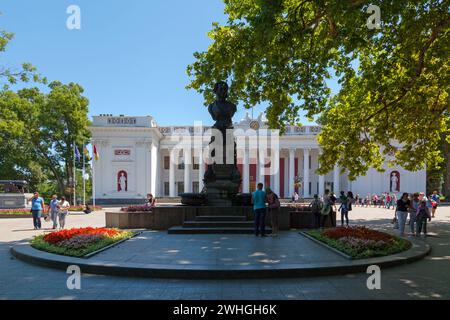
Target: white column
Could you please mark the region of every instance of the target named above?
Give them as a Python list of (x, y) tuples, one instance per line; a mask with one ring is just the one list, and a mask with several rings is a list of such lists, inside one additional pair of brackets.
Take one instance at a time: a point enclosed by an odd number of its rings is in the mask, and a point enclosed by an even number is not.
[(244, 193), (248, 193), (250, 190), (250, 179), (249, 160), (249, 150), (248, 150), (244, 148), (243, 169), (243, 191)]
[(289, 160), (288, 185), (288, 189), (289, 195), (287, 196), (291, 197), (294, 193), (295, 189), (294, 183), (295, 175), (295, 149), (289, 149)]
[(276, 148), (272, 151), (274, 152), (273, 161), (271, 164), (272, 168), (272, 173), (274, 169), (275, 171), (273, 177), (273, 190), (279, 197), (280, 193), (280, 152), (279, 148)]
[(190, 148), (185, 148), (184, 150), (183, 148), (184, 156), (184, 192), (187, 193), (192, 192), (191, 173), (192, 163), (191, 152)]
[(204, 186), (203, 177), (204, 179), (205, 168), (205, 164), (203, 160), (203, 148), (201, 147), (199, 151), (199, 158), (198, 164), (199, 162), (199, 192), (201, 192)]
[[(319, 175), (318, 179), (319, 187), (318, 189), (319, 197), (323, 196), (325, 192), (325, 175)], [(318, 158), (318, 164), (319, 162), (319, 157), (322, 153), (322, 151), (323, 150), (319, 149)]]
[(309, 181), (310, 183), (309, 174), (309, 156), (310, 150), (306, 148), (307, 149), (303, 149), (303, 153), (304, 161), (303, 160), (304, 166), (304, 176), (303, 180), (304, 192), (303, 196), (304, 198), (308, 198), (310, 197), (309, 190)]
[(333, 179), (334, 190), (333, 190), (336, 195), (338, 195), (341, 190), (340, 189), (340, 170), (337, 164), (334, 166)]
[(257, 179), (256, 180), (256, 184), (261, 183), (265, 183), (264, 175), (265, 171), (264, 164), (265, 162), (260, 155), (262, 155), (258, 152), (257, 162), (256, 169), (256, 175)]
[(175, 197), (175, 162), (174, 155), (172, 151), (173, 150), (169, 150), (170, 154), (170, 158), (169, 175), (169, 193), (170, 197)]
[(150, 189), (150, 193), (152, 193), (155, 197), (156, 195), (156, 185), (158, 168), (157, 153), (158, 153), (157, 148), (157, 146), (153, 143), (151, 143), (150, 150), (150, 168), (151, 172)]

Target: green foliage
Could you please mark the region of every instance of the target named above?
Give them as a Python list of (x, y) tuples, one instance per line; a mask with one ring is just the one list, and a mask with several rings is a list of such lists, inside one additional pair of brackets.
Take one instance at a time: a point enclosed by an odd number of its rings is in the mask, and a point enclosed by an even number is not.
[[(394, 0), (386, 1), (376, 0), (369, 3), (381, 7), (382, 29), (370, 29), (365, 25), (370, 14), (366, 13), (369, 1), (351, 0), (224, 0), (228, 21), (225, 26), (214, 23), (209, 35), (213, 42), (206, 51), (194, 53), (196, 61), (186, 68), (191, 81), (187, 87), (203, 93), (206, 105), (213, 101), (212, 87), (216, 81), (227, 79), (231, 84), (231, 98), (234, 102), (241, 101), (246, 109), (261, 103), (268, 103), (266, 114), (270, 127), (283, 129), (286, 124), (299, 124), (299, 110), (305, 110), (308, 118), (317, 120), (323, 127), (318, 139), (324, 154), (320, 159), (319, 173), (329, 172), (336, 163), (348, 172), (351, 179), (363, 174), (372, 166), (381, 171), (385, 159), (391, 165), (400, 165), (410, 170), (418, 170), (425, 165), (438, 167), (443, 159), (438, 147), (440, 135), (449, 136), (449, 38), (450, 15), (447, 1), (432, 0), (424, 1)], [(327, 83), (333, 78), (339, 79), (340, 91), (333, 95)]]
[[(10, 86), (9, 85), (18, 83), (20, 81), (25, 82), (32, 81), (47, 84), (47, 79), (38, 74), (36, 68), (32, 64), (28, 63), (23, 63), (20, 69), (14, 70), (0, 66), (0, 82), (1, 84), (3, 79), (3, 88), (6, 89)], [(14, 38), (14, 34), (0, 29), (0, 53), (5, 52), (7, 44)]]
[(105, 247), (122, 240), (134, 236), (134, 232), (130, 231), (124, 231), (114, 236), (110, 237), (106, 237), (101, 240), (94, 243), (82, 249), (71, 249), (54, 245), (47, 242), (43, 240), (44, 235), (40, 235), (33, 238), (31, 242), (31, 246), (36, 249), (47, 252), (61, 255), (77, 257), (81, 257)]
[(312, 230), (307, 232), (307, 234), (331, 247), (340, 251), (355, 259), (359, 259), (384, 256), (395, 254), (407, 250), (411, 247), (411, 243), (407, 240), (396, 237), (393, 243), (386, 248), (377, 250), (366, 249), (368, 250), (357, 250), (347, 245), (336, 239), (334, 239), (324, 236), (320, 231), (316, 230)]
[[(38, 88), (25, 88), (16, 92), (5, 90), (0, 91), (0, 170), (3, 179), (24, 179), (30, 182), (32, 188), (43, 187), (45, 196), (55, 193), (70, 195), (65, 191), (71, 186), (73, 177), (73, 148), (74, 142), (82, 151), (82, 144), (90, 139), (88, 112), (88, 100), (82, 95), (83, 89), (76, 83), (63, 84), (55, 81), (49, 84), (50, 91), (46, 93), (40, 92)], [(81, 168), (82, 163), (77, 163), (78, 168)]]

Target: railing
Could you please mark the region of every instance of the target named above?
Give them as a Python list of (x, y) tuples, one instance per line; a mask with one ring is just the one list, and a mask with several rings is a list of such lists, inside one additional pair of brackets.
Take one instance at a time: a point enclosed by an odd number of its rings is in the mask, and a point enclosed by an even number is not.
[[(295, 135), (317, 135), (320, 131), (320, 126), (286, 126), (284, 135), (290, 136)], [(167, 127), (159, 127), (160, 132), (164, 135), (171, 135), (177, 132), (182, 133), (187, 131), (191, 134), (195, 133), (194, 132), (194, 126), (171, 126)], [(211, 128), (209, 127), (201, 127), (204, 132)], [(196, 131), (199, 132), (201, 131)]]

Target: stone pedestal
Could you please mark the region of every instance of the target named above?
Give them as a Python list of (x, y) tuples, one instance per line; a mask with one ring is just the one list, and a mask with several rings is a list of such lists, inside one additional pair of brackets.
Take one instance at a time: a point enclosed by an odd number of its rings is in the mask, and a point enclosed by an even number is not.
[(234, 164), (214, 164), (208, 166), (208, 170), (205, 174), (205, 180), (204, 178), (207, 204), (211, 206), (232, 206), (236, 201), (236, 195), (238, 194), (241, 181), (241, 176), (236, 165)]

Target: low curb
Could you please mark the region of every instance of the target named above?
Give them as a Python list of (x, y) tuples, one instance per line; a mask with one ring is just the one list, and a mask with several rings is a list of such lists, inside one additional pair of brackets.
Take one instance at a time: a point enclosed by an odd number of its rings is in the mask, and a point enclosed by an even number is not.
[(40, 251), (27, 244), (18, 245), (11, 248), (11, 254), (18, 259), (36, 265), (64, 270), (71, 265), (78, 265), (83, 273), (92, 274), (133, 277), (192, 279), (237, 279), (314, 277), (366, 272), (368, 266), (376, 265), (383, 269), (417, 261), (429, 254), (431, 247), (423, 241), (416, 239), (411, 239), (412, 247), (407, 251), (389, 256), (330, 263), (312, 263), (284, 264), (273, 266), (234, 266), (227, 268), (217, 265), (178, 265), (156, 264), (147, 264), (93, 260), (63, 256)]
[(23, 214), (0, 214), (0, 219), (6, 219), (23, 218), (32, 218), (32, 214), (28, 214), (27, 213)]

